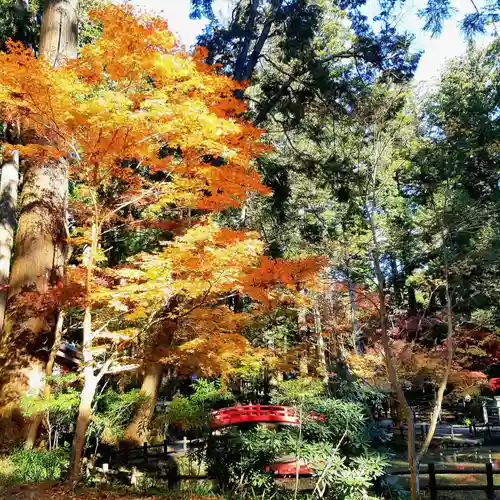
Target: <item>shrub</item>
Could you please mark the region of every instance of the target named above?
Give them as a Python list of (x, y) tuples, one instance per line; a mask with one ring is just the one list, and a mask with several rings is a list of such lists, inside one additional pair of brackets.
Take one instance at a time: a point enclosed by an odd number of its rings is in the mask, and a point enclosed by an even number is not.
[(69, 459), (68, 452), (61, 449), (50, 451), (26, 450), (18, 450), (11, 454), (8, 459), (12, 466), (10, 481), (24, 483), (28, 482), (53, 481), (58, 481), (62, 479), (69, 465)]
[(210, 416), (211, 408), (223, 402), (230, 405), (233, 400), (232, 397), (221, 384), (220, 381), (210, 381), (203, 379), (197, 379), (192, 386), (194, 391), (190, 396), (175, 395), (171, 403), (167, 415), (167, 421), (169, 425), (176, 426), (180, 426), (186, 431), (197, 431), (198, 433), (209, 428)]
[(22, 398), (21, 405), (24, 415), (29, 417), (39, 413), (43, 414), (47, 434), (49, 449), (58, 448), (59, 444), (64, 442), (64, 437), (70, 433), (75, 420), (80, 398), (79, 391), (71, 386), (75, 381), (75, 374), (66, 374), (68, 375), (47, 377), (46, 382), (51, 386), (51, 393), (48, 397), (27, 395)]
[(138, 403), (144, 402), (144, 397), (137, 388), (130, 391), (121, 393), (110, 388), (95, 398), (95, 407), (87, 434), (86, 439), (86, 447), (93, 447), (101, 441), (113, 444), (122, 438), (126, 427), (131, 418)]
[(272, 487), (272, 474), (265, 472), (265, 467), (274, 461), (287, 446), (279, 433), (260, 425), (254, 428), (244, 431), (236, 428), (228, 429), (228, 433), (222, 438), (215, 436), (208, 439), (206, 448), (200, 452), (207, 465), (208, 474), (216, 479), (219, 486), (224, 490), (231, 490), (241, 488), (254, 488), (261, 492)]

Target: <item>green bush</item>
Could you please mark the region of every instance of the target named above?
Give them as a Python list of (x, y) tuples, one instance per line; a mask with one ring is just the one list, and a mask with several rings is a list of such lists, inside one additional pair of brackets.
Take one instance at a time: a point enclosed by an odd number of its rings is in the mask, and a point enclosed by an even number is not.
[(220, 381), (210, 381), (203, 379), (198, 379), (192, 385), (194, 391), (190, 396), (175, 395), (171, 403), (167, 415), (167, 422), (169, 425), (182, 427), (185, 431), (201, 431), (209, 429), (210, 415), (212, 407), (222, 403), (229, 405), (233, 402), (232, 395), (221, 385)]
[(79, 391), (72, 386), (76, 379), (75, 374), (65, 374), (67, 375), (47, 377), (46, 382), (51, 386), (51, 393), (48, 397), (27, 395), (22, 398), (21, 405), (24, 415), (30, 417), (37, 414), (43, 414), (48, 441), (49, 449), (58, 448), (61, 443), (61, 439), (71, 431), (76, 418), (80, 397)]
[(137, 405), (144, 401), (145, 397), (140, 392), (138, 388), (127, 392), (118, 392), (111, 388), (96, 397), (94, 403), (95, 407), (86, 437), (86, 447), (92, 449), (101, 441), (110, 443), (114, 443), (123, 437), (124, 431), (134, 412)]
[[(280, 383), (272, 399), (273, 404), (292, 406), (300, 415), (301, 425), (277, 425), (270, 426), (250, 424), (227, 427), (219, 433), (207, 436), (206, 446), (194, 452), (200, 462), (204, 462), (209, 476), (215, 478), (219, 491), (243, 499), (270, 498), (276, 499), (294, 497), (284, 484), (275, 481), (274, 473), (266, 471), (266, 466), (282, 461), (303, 460), (315, 473), (307, 483), (316, 487), (314, 494), (302, 492), (302, 498), (312, 498), (336, 500), (358, 500), (370, 498), (368, 493), (374, 482), (382, 476), (388, 464), (385, 457), (374, 452), (372, 445), (373, 420), (369, 411), (373, 395), (367, 390), (357, 402), (353, 396), (345, 400), (326, 395), (323, 382), (306, 377)], [(175, 399), (171, 416), (181, 421), (202, 420), (198, 410), (206, 411), (208, 406), (196, 404), (191, 396)], [(323, 422), (311, 417), (313, 412), (323, 414)], [(295, 484), (300, 489), (305, 481)], [(288, 480), (287, 485), (295, 488)], [(202, 398), (204, 402), (211, 400)]]
[(272, 474), (265, 471), (265, 467), (273, 462), (282, 452), (287, 451), (287, 444), (279, 433), (260, 425), (247, 430), (243, 430), (236, 427), (229, 428), (224, 436), (210, 436), (204, 449), (200, 451), (202, 460), (206, 463), (209, 476), (215, 478), (219, 487), (223, 490), (237, 491), (238, 495), (242, 495), (241, 489), (246, 490), (254, 489), (260, 493), (273, 488)]
[(65, 474), (69, 464), (69, 456), (68, 452), (61, 449), (51, 451), (23, 450), (16, 451), (9, 456), (8, 459), (12, 466), (11, 476), (8, 479), (13, 482), (25, 483), (28, 482), (53, 481), (58, 481), (62, 479)]

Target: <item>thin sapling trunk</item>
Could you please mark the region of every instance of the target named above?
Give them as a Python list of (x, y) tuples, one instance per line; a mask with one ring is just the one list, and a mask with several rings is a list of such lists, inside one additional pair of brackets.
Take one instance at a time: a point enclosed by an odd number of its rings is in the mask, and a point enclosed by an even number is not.
[(385, 302), (384, 281), (383, 275), (380, 264), (380, 256), (378, 240), (376, 232), (376, 225), (373, 213), (370, 211), (370, 221), (373, 243), (373, 260), (376, 277), (379, 300), (379, 314), (382, 337), (382, 342), (388, 375), (391, 386), (396, 395), (398, 403), (405, 416), (408, 428), (407, 449), (407, 455), (410, 472), (410, 496), (411, 500), (417, 500), (418, 496), (418, 462), (416, 456), (415, 434), (413, 413), (406, 399), (393, 362), (392, 355), (387, 328), (387, 315)]
[(93, 270), (93, 265), (97, 250), (98, 240), (98, 226), (97, 217), (94, 217), (92, 224), (91, 246), (87, 256), (86, 299), (86, 305), (84, 313), (83, 328), (83, 337), (82, 350), (84, 365), (83, 373), (84, 385), (81, 395), (74, 437), (72, 442), (69, 479), (71, 483), (75, 484), (79, 480), (81, 468), (81, 460), (83, 455), (86, 432), (90, 423), (92, 411), (92, 402), (94, 398), (98, 382), (103, 372), (96, 376), (94, 373), (94, 362), (92, 349), (92, 328), (91, 301)]
[(447, 355), (445, 372), (437, 392), (428, 432), (426, 438), (418, 455), (419, 462), (423, 456), (427, 451), (434, 436), (437, 426), (442, 407), (444, 396), (452, 366), (454, 350), (453, 341), (453, 335), (454, 331), (453, 322), (453, 316), (449, 284), (449, 259), (445, 229), (442, 225), (441, 230), (441, 236), (443, 247), (443, 254), (445, 277), (445, 293), (447, 308)]

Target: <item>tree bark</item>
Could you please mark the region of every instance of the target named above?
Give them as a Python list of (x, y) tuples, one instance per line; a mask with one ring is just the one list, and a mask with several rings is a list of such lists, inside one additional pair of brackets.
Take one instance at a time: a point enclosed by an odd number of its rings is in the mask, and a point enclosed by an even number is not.
[(23, 189), (20, 200), (21, 207), (18, 230), (16, 236), (14, 257), (8, 291), (8, 301), (0, 352), (1, 367), (0, 384), (0, 402), (16, 406), (20, 397), (26, 390), (30, 370), (34, 366), (42, 364), (37, 353), (51, 343), (57, 320), (58, 308), (56, 297), (51, 291), (62, 282), (65, 259), (64, 249), (67, 232), (65, 221), (67, 200), (66, 163), (54, 161), (41, 165), (28, 165), (24, 175)]
[(79, 480), (81, 468), (81, 459), (83, 455), (85, 440), (85, 435), (90, 422), (92, 409), (92, 403), (96, 390), (98, 382), (105, 372), (104, 366), (97, 377), (94, 373), (95, 366), (92, 348), (92, 307), (91, 300), (93, 269), (93, 262), (96, 254), (99, 238), (99, 225), (95, 216), (92, 225), (92, 231), (91, 246), (86, 259), (85, 264), (87, 269), (86, 284), (86, 305), (84, 313), (82, 350), (84, 366), (83, 373), (84, 384), (80, 399), (79, 411), (71, 450), (69, 479), (71, 483), (75, 483)]
[[(56, 326), (55, 336), (46, 368), (46, 377), (51, 377), (53, 373), (53, 369), (57, 353), (60, 347), (62, 336), (62, 330), (64, 319), (64, 312), (60, 310)], [(25, 443), (25, 449), (32, 449), (36, 441), (39, 427), (43, 417), (43, 413), (37, 413), (32, 419)], [(51, 392), (49, 383), (45, 380), (44, 391), (44, 398), (46, 399), (50, 398)]]
[(298, 325), (300, 349), (299, 358), (299, 372), (300, 376), (304, 377), (308, 377), (309, 365), (308, 347), (309, 327), (307, 321), (307, 315), (308, 311), (305, 307), (300, 307), (298, 314)]
[(434, 436), (441, 411), (445, 391), (447, 387), (448, 380), (452, 365), (454, 351), (453, 344), (453, 335), (454, 331), (453, 322), (453, 315), (449, 285), (449, 263), (447, 245), (447, 241), (444, 228), (442, 228), (441, 232), (443, 248), (443, 253), (445, 276), (445, 291), (447, 314), (447, 357), (445, 373), (438, 389), (432, 414), (428, 432), (426, 438), (418, 455), (419, 462), (423, 456), (427, 451)]
[[(51, 286), (61, 284), (67, 249), (67, 201), (68, 185), (66, 161), (62, 159), (27, 165), (20, 201), (20, 213), (16, 238), (14, 258), (9, 284), (7, 308), (0, 350), (0, 404), (3, 416), (9, 419), (15, 418), (24, 426), (25, 422), (19, 415), (19, 397), (26, 391), (29, 373), (35, 365), (42, 365), (36, 352), (51, 342), (57, 318), (57, 305), (49, 291)], [(76, 57), (78, 36), (77, 10), (78, 0), (49, 0), (44, 9), (41, 30), (39, 54), (56, 67), (67, 58)], [(30, 296), (27, 292), (36, 292)]]
[(39, 51), (40, 55), (49, 61), (51, 65), (56, 66), (61, 65), (67, 59), (76, 58), (77, 54), (78, 40), (78, 0), (48, 0), (45, 6), (41, 27), (40, 36), (40, 46)]
[(253, 49), (245, 68), (241, 80), (250, 80), (252, 76), (262, 51), (265, 43), (269, 36), (274, 19), (281, 5), (282, 0), (273, 0), (271, 3), (271, 11), (265, 23)]
[(245, 70), (248, 53), (255, 26), (255, 21), (260, 0), (251, 0), (251, 1), (248, 7), (249, 11), (248, 16), (244, 32), (244, 36), (238, 56), (235, 63), (234, 74), (234, 79), (237, 81), (243, 81), (245, 74)]
[(380, 255), (375, 220), (372, 212), (370, 210), (370, 226), (372, 235), (373, 247), (373, 261), (377, 282), (377, 286), (379, 301), (379, 314), (382, 337), (382, 342), (388, 376), (392, 389), (395, 393), (400, 409), (404, 413), (408, 428), (407, 447), (407, 455), (410, 473), (410, 496), (411, 500), (418, 500), (418, 481), (419, 467), (416, 455), (415, 434), (413, 413), (407, 401), (405, 396), (394, 366), (387, 328), (387, 314), (385, 300), (384, 281), (380, 263)]
[(74, 484), (79, 481), (81, 469), (81, 461), (84, 449), (86, 432), (90, 423), (92, 412), (92, 404), (97, 386), (97, 380), (92, 371), (87, 375), (86, 373), (84, 387), (81, 394), (78, 414), (71, 451), (69, 478), (70, 482)]
[(354, 349), (357, 354), (361, 354), (363, 351), (360, 338), (360, 334), (359, 325), (357, 317), (357, 308), (355, 290), (354, 284), (349, 274), (348, 279), (348, 285), (349, 297), (351, 309), (352, 322), (353, 336), (353, 345)]
[(150, 363), (147, 367), (141, 388), (141, 392), (147, 399), (141, 403), (136, 411), (132, 420), (125, 431), (125, 440), (140, 444), (148, 440), (149, 434), (149, 425), (155, 409), (164, 366), (160, 363)]
[(317, 343), (319, 363), (319, 369), (318, 371), (326, 388), (328, 384), (328, 369), (325, 350), (325, 346), (322, 329), (321, 320), (321, 316), (319, 306), (316, 302), (313, 306), (314, 319), (315, 327), (315, 331), (317, 339)]
[(0, 174), (0, 277), (0, 336), (2, 331), (7, 301), (11, 259), (11, 254), (14, 241), (14, 235), (17, 219), (17, 199), (19, 179), (19, 153), (15, 150), (12, 154), (12, 158), (3, 164)]

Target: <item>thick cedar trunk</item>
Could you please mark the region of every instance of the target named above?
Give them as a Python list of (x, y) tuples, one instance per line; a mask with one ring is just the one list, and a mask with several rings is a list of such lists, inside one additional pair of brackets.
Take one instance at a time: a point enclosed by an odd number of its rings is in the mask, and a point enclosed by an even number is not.
[(141, 393), (147, 398), (139, 407), (136, 411), (133, 418), (125, 432), (125, 440), (136, 443), (140, 443), (147, 441), (149, 424), (153, 415), (156, 404), (163, 371), (163, 365), (159, 363), (151, 363), (147, 366), (141, 389)]
[(78, 17), (77, 12), (79, 0), (48, 0), (44, 9), (40, 35), (40, 46), (39, 51), (40, 55), (49, 61), (53, 66), (57, 66), (63, 63), (65, 59), (69, 59), (76, 58), (77, 54), (78, 40)]
[[(36, 438), (38, 434), (38, 429), (41, 423), (43, 414), (37, 413), (39, 414), (34, 415), (31, 421), (27, 435), (24, 447), (27, 449), (32, 449), (36, 442)], [(49, 450), (50, 448), (50, 435), (49, 437)]]
[[(14, 258), (9, 284), (7, 309), (0, 352), (0, 404), (4, 418), (19, 421), (17, 432), (22, 432), (24, 422), (19, 413), (19, 398), (26, 390), (29, 373), (33, 366), (43, 364), (34, 353), (51, 343), (57, 316), (57, 305), (49, 291), (51, 285), (61, 284), (67, 246), (67, 196), (68, 190), (67, 163), (61, 159), (48, 161), (41, 164), (27, 164), (20, 201), (20, 213), (16, 238)], [(62, 63), (64, 59), (76, 57), (78, 28), (77, 17), (78, 0), (49, 0), (44, 9), (41, 31), (39, 54), (56, 66)], [(26, 294), (34, 291), (34, 295)]]
[(23, 188), (20, 200), (21, 207), (18, 230), (16, 235), (14, 258), (9, 283), (7, 311), (3, 329), (0, 353), (1, 370), (0, 379), (0, 401), (7, 412), (16, 411), (20, 396), (26, 392), (30, 372), (33, 367), (41, 365), (40, 370), (44, 371), (43, 363), (37, 353), (51, 345), (58, 314), (57, 303), (52, 292), (62, 280), (66, 231), (66, 198), (67, 190), (66, 163), (54, 161), (41, 165), (28, 165), (24, 174)]
[(8, 287), (10, 272), (11, 254), (14, 241), (14, 233), (17, 220), (17, 198), (19, 178), (19, 155), (17, 151), (14, 151), (11, 158), (4, 163), (0, 171), (0, 335), (1, 335), (6, 307), (7, 303)]

